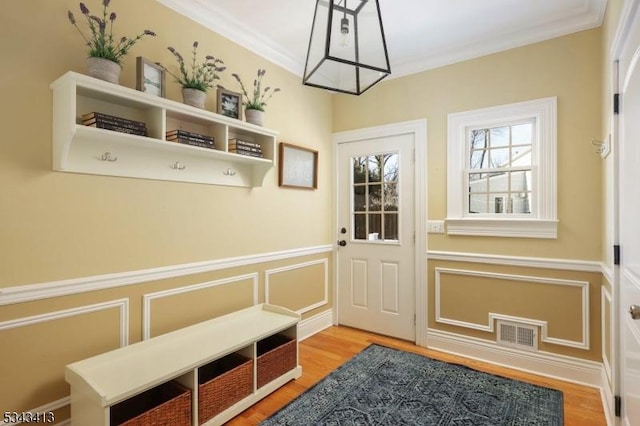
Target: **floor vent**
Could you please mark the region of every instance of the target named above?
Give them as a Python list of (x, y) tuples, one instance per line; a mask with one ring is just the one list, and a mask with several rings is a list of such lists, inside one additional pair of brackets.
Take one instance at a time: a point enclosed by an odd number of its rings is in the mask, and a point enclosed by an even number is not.
[(498, 329), (497, 344), (530, 351), (538, 351), (538, 326), (533, 325), (497, 320)]

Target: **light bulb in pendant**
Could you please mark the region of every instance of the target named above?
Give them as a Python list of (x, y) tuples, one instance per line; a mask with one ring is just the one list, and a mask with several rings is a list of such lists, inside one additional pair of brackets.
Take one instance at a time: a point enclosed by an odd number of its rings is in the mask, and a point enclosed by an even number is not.
[(348, 18), (344, 17), (341, 20), (341, 31), (340, 42), (340, 46), (345, 47), (347, 47), (349, 43), (349, 22)]

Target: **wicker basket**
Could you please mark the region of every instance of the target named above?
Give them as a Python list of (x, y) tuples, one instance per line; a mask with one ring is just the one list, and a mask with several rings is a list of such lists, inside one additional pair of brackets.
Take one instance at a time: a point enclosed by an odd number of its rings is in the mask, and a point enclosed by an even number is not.
[(199, 368), (198, 373), (199, 388), (198, 393), (198, 415), (199, 423), (203, 424), (235, 403), (250, 395), (253, 391), (253, 361), (237, 353), (233, 353)]
[(135, 426), (187, 426), (191, 425), (191, 390), (174, 381), (170, 381), (135, 396), (111, 407), (110, 425)]
[(262, 340), (257, 343), (257, 387), (259, 388), (295, 368), (297, 364), (296, 343), (295, 339), (280, 334), (276, 334)]

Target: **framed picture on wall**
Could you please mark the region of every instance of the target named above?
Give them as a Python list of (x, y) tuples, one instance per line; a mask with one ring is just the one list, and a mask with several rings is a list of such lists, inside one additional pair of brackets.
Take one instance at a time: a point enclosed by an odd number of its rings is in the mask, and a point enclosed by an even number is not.
[(217, 113), (230, 117), (238, 119), (241, 119), (242, 103), (242, 94), (230, 91), (222, 88), (217, 88)]
[(318, 151), (282, 142), (279, 145), (279, 186), (284, 187), (307, 189), (317, 189), (317, 179)]
[(162, 66), (142, 57), (137, 57), (136, 65), (137, 69), (136, 86), (137, 90), (156, 96), (165, 97), (165, 72)]

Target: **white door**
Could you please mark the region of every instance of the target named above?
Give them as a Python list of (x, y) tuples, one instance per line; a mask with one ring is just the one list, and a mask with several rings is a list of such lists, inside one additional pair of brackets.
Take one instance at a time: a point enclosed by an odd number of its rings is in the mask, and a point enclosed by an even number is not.
[(339, 244), (338, 253), (338, 323), (408, 340), (415, 341), (416, 283), (415, 277), (414, 160), (415, 136), (411, 134), (400, 134), (339, 143), (337, 149), (337, 220)]
[[(636, 37), (626, 51), (632, 53), (620, 61), (622, 81), (621, 93), (620, 134), (620, 151), (619, 198), (620, 214), (619, 229), (621, 253), (620, 260), (620, 298), (621, 314), (620, 321), (622, 346), (621, 351), (621, 381), (622, 413), (623, 425), (640, 425), (640, 166), (640, 37)], [(637, 34), (640, 27), (640, 22), (638, 14), (633, 22), (637, 31), (630, 31)], [(631, 309), (637, 311), (632, 314)]]

